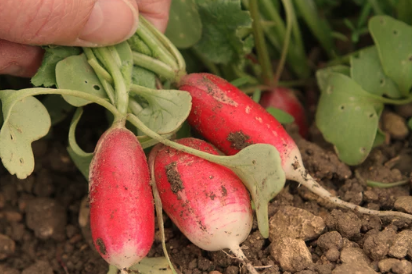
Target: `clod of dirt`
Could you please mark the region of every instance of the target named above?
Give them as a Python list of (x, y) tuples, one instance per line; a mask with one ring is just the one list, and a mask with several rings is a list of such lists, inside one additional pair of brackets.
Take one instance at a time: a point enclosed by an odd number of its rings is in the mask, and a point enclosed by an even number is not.
[(15, 251), (15, 243), (12, 239), (5, 235), (1, 234), (0, 235), (0, 260), (7, 258), (8, 256), (13, 254)]
[(352, 247), (344, 247), (341, 252), (340, 257), (341, 262), (342, 260), (342, 265), (337, 266), (333, 271), (332, 274), (340, 274), (357, 273), (368, 274), (377, 273), (370, 266), (370, 259), (366, 255), (360, 248)]
[(325, 224), (322, 218), (314, 215), (307, 211), (302, 209), (289, 206), (285, 206), (280, 208), (275, 215), (270, 218), (269, 231), (269, 239), (272, 243), (282, 237), (288, 237), (296, 239), (301, 239), (305, 241), (311, 240), (317, 238), (323, 231), (325, 227)]
[(231, 266), (227, 267), (224, 273), (225, 274), (238, 274), (239, 272), (239, 267), (235, 266)]
[(357, 263), (353, 263), (355, 264), (346, 264), (338, 265), (332, 272), (332, 274), (347, 274), (351, 273), (368, 274), (379, 274), (370, 267), (366, 265), (364, 265)]
[(53, 270), (49, 263), (46, 261), (37, 261), (37, 262), (30, 266), (24, 270), (23, 270), (21, 274), (53, 274)]
[(409, 118), (412, 117), (412, 103), (410, 103), (406, 104), (398, 105), (394, 106), (396, 113), (405, 118)]
[(65, 228), (67, 221), (66, 213), (66, 209), (57, 202), (56, 200), (48, 198), (35, 198), (28, 201), (26, 209), (26, 222), (27, 226), (35, 232), (36, 237), (41, 239), (45, 239), (52, 238), (56, 240), (61, 240), (65, 239)]
[(368, 256), (374, 260), (379, 260), (384, 258), (389, 252), (389, 248), (392, 244), (395, 238), (396, 234), (396, 230), (391, 226), (389, 226), (382, 231), (377, 233), (373, 233), (367, 237), (364, 243), (363, 248), (365, 252)]
[(385, 273), (389, 272), (397, 274), (411, 274), (412, 272), (412, 263), (408, 261), (404, 260), (400, 260), (392, 258), (389, 258), (379, 261), (378, 266), (381, 272)]
[(324, 252), (329, 250), (330, 249), (335, 249), (340, 250), (343, 246), (343, 239), (341, 235), (336, 231), (332, 231), (324, 234), (319, 237), (317, 241), (317, 244)]
[(20, 274), (20, 272), (18, 270), (14, 269), (12, 269), (4, 265), (0, 265), (0, 273), (5, 274)]
[(332, 248), (330, 249), (325, 253), (325, 257), (330, 261), (332, 262), (336, 262), (339, 258), (340, 257), (340, 253), (338, 249), (336, 248)]
[(412, 256), (412, 231), (410, 230), (404, 230), (397, 234), (394, 240), (392, 245), (389, 249), (389, 250), (388, 254), (393, 257), (398, 258), (400, 259), (405, 257), (408, 254), (411, 258)]
[(397, 198), (394, 205), (395, 209), (411, 214), (412, 214), (412, 196), (402, 196)]
[(299, 136), (294, 134), (292, 137), (295, 141), (302, 155), (302, 159), (305, 164), (306, 169), (317, 178), (320, 179), (336, 177), (341, 180), (349, 178), (352, 174), (350, 168), (345, 164), (340, 161), (334, 151), (327, 151), (323, 149), (317, 145), (309, 142)]
[(0, 194), (0, 209), (2, 209), (5, 205), (5, 201), (6, 203), (4, 195), (1, 193)]
[(279, 240), (272, 243), (270, 247), (270, 252), (272, 256), (280, 265), (284, 270), (294, 272), (304, 270), (312, 264), (312, 258), (311, 254), (306, 245), (304, 241), (300, 239), (296, 239), (285, 237)]
[(392, 138), (400, 140), (404, 139), (408, 134), (409, 132), (405, 119), (397, 114), (388, 111), (384, 111), (381, 117), (382, 129), (384, 131), (388, 133)]
[(359, 236), (362, 223), (356, 214), (351, 211), (346, 212), (342, 212), (341, 210), (334, 209), (329, 216), (325, 220), (327, 226), (332, 230), (337, 230), (341, 235), (343, 237), (350, 239)]
[(342, 263), (347, 264), (352, 264), (357, 263), (363, 265), (369, 266), (371, 262), (369, 258), (367, 256), (362, 250), (362, 249), (354, 247), (344, 247), (341, 252), (340, 257)]

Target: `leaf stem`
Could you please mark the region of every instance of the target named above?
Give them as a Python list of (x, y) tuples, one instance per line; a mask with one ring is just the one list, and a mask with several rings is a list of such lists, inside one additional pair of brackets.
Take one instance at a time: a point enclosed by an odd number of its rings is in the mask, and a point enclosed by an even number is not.
[(136, 52), (132, 52), (134, 64), (144, 68), (152, 71), (162, 77), (168, 80), (175, 81), (176, 79), (176, 72), (168, 65), (167, 64), (156, 59), (140, 53)]
[(140, 16), (140, 20), (151, 32), (163, 45), (173, 56), (176, 59), (178, 68), (179, 74), (186, 74), (186, 65), (185, 61), (183, 57), (180, 53), (179, 51), (169, 39), (142, 16)]
[(382, 211), (372, 210), (367, 208), (361, 207), (352, 203), (347, 202), (335, 197), (328, 191), (319, 185), (316, 180), (311, 177), (304, 167), (302, 166), (295, 170), (297, 176), (294, 176), (293, 179), (303, 185), (307, 188), (312, 192), (316, 194), (320, 197), (326, 200), (339, 207), (344, 208), (351, 209), (358, 212), (363, 214), (374, 215), (381, 217), (397, 217), (404, 218), (412, 220), (412, 215), (400, 212), (390, 211)]
[(294, 17), (293, 12), (293, 8), (292, 4), (290, 0), (281, 0), (284, 5), (286, 13), (286, 32), (285, 34), (283, 47), (280, 60), (279, 61), (274, 78), (274, 85), (276, 86), (279, 80), (284, 67), (285, 62), (289, 47), (289, 43), (290, 41)]
[(172, 55), (157, 38), (148, 28), (147, 24), (144, 23), (145, 21), (144, 17), (140, 16), (139, 18), (141, 23), (136, 33), (150, 49), (152, 52), (153, 56), (157, 58), (161, 61), (165, 63), (174, 69), (178, 69), (178, 66), (177, 61)]
[(83, 50), (88, 60), (89, 65), (92, 67), (96, 74), (111, 102), (113, 105), (115, 102), (115, 97), (113, 89), (111, 85), (113, 84), (113, 80), (111, 76), (98, 62), (93, 52), (90, 48), (83, 48)]
[(273, 73), (272, 66), (270, 62), (270, 57), (266, 45), (263, 28), (262, 28), (260, 15), (257, 0), (249, 0), (249, 9), (251, 16), (253, 20), (253, 25), (252, 23), (254, 37), (259, 63), (262, 69), (262, 74), (263, 82), (267, 85), (272, 86), (276, 83), (273, 78)]
[(407, 184), (408, 182), (412, 182), (408, 179), (406, 180), (404, 180), (392, 183), (387, 183), (372, 181), (371, 180), (367, 180), (367, 185), (371, 187), (384, 188), (390, 188)]
[(116, 106), (119, 112), (126, 115), (127, 111), (129, 95), (127, 90), (125, 81), (121, 72), (108, 48), (103, 47), (94, 49), (94, 50), (99, 52), (104, 59), (104, 64), (113, 78), (114, 82), (116, 95)]

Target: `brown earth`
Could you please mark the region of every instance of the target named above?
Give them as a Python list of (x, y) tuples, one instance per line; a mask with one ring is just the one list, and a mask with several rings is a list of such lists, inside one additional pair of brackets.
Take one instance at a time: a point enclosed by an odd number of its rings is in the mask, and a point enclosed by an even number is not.
[[(265, 240), (258, 231), (256, 220), (251, 234), (241, 246), (245, 254), (258, 269), (260, 273), (270, 274), (285, 273), (314, 274), (383, 273), (412, 274), (412, 236), (411, 223), (402, 220), (363, 215), (350, 211), (336, 208), (294, 182), (287, 182), (284, 189), (269, 206), (270, 228), (270, 238)], [(18, 180), (0, 166), (0, 274), (71, 274), (82, 273), (105, 274), (109, 268), (90, 245), (90, 231), (84, 229), (85, 219), (79, 220), (79, 212), (83, 198), (87, 196), (88, 184), (72, 163), (61, 140), (65, 138), (63, 133), (34, 143), (36, 166), (33, 175), (24, 180)], [(412, 151), (410, 143), (410, 135), (403, 138), (398, 137), (378, 148), (374, 149), (367, 161), (360, 166), (351, 168), (340, 162), (329, 145), (324, 142), (315, 128), (311, 129), (311, 142), (298, 138), (292, 126), (290, 130), (300, 148), (305, 165), (311, 174), (327, 189), (344, 200), (373, 209), (388, 210), (395, 209), (412, 213), (411, 184), (390, 188), (372, 188), (366, 186), (366, 179), (389, 183), (409, 178), (412, 171)], [(166, 219), (165, 226), (168, 250), (177, 269), (183, 274), (229, 274), (246, 273), (246, 269), (226, 252), (206, 252), (193, 245)], [(149, 256), (163, 256), (158, 234)], [(91, 136), (90, 129), (85, 131), (84, 136)], [(88, 152), (94, 147), (89, 144)]]

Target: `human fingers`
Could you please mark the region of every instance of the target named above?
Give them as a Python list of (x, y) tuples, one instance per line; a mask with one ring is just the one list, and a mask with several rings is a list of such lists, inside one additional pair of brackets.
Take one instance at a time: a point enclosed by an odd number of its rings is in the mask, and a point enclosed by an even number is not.
[(89, 46), (87, 47), (109, 45), (118, 43), (130, 37), (136, 31), (138, 23), (138, 15), (137, 4), (135, 0), (46, 0), (42, 1), (24, 0), (20, 0), (17, 9), (15, 0), (0, 0), (0, 38), (6, 40), (17, 43), (35, 45), (43, 45), (50, 44), (72, 46)]
[(169, 18), (169, 13), (171, 2), (171, 0), (136, 0), (140, 13), (157, 28), (162, 32), (165, 32)]

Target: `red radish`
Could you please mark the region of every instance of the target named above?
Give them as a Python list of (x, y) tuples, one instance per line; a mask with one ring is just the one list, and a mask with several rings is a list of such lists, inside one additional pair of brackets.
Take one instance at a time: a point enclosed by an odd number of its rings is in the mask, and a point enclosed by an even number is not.
[[(239, 246), (247, 237), (251, 231), (253, 219), (249, 194), (242, 182), (232, 171), (227, 168), (198, 157), (179, 151), (164, 145), (160, 144), (152, 150), (149, 160), (154, 162), (154, 174), (157, 188), (165, 211), (172, 220), (191, 242), (203, 249), (209, 251), (216, 251), (228, 248), (242, 261), (247, 260)], [(205, 152), (216, 155), (220, 154), (213, 146), (202, 140), (191, 138), (177, 140), (177, 143)], [(247, 264), (249, 270), (256, 273), (251, 265)]]
[(262, 93), (260, 103), (265, 109), (269, 107), (273, 107), (282, 110), (287, 113), (293, 116), (295, 121), (299, 128), (299, 132), (302, 137), (306, 138), (308, 133), (308, 124), (305, 109), (295, 94), (294, 90), (282, 87), (278, 87), (271, 91)]
[(412, 219), (412, 215), (399, 212), (370, 210), (339, 199), (320, 186), (310, 175), (304, 167), (298, 147), (279, 122), (263, 108), (240, 90), (225, 80), (215, 75), (203, 73), (184, 75), (179, 84), (179, 89), (189, 92), (192, 97), (192, 109), (187, 121), (195, 128), (208, 140), (226, 154), (231, 155), (235, 154), (248, 145), (261, 143), (273, 145), (278, 151), (280, 155), (283, 169), (287, 179), (294, 180), (305, 186), (321, 197), (341, 207), (349, 208), (362, 213), (383, 216), (395, 216)]
[(89, 180), (90, 216), (90, 223), (93, 241), (96, 248), (100, 254), (109, 264), (114, 265), (125, 274), (129, 267), (137, 263), (146, 256), (150, 249), (154, 240), (154, 210), (153, 199), (150, 184), (150, 175), (145, 155), (135, 135), (130, 131), (122, 127), (114, 126), (105, 132), (99, 140), (95, 150), (95, 154), (90, 166)]

